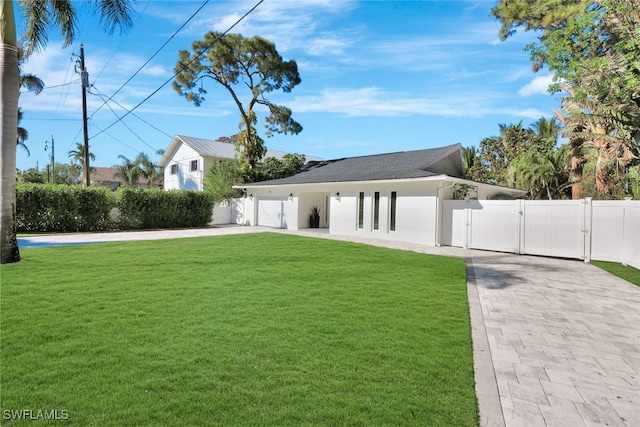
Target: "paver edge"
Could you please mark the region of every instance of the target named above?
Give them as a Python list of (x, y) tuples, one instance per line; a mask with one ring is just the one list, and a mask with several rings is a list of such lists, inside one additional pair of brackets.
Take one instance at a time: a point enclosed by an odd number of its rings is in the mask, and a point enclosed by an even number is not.
[(467, 290), (470, 314), (472, 335), (474, 368), (475, 389), (478, 402), (481, 427), (505, 427), (505, 421), (499, 394), (496, 377), (488, 340), (477, 286), (473, 257), (466, 257), (467, 271)]

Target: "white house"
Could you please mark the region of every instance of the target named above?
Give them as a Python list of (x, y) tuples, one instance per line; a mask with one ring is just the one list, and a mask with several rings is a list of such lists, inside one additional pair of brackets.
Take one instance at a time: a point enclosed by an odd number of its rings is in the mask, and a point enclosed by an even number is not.
[[(158, 165), (164, 168), (164, 190), (182, 189), (199, 191), (203, 189), (203, 178), (213, 163), (227, 161), (233, 159), (236, 154), (234, 142), (234, 138), (227, 138), (215, 140), (204, 139), (181, 135), (175, 135), (170, 143)], [(273, 157), (281, 159), (288, 153), (272, 150), (268, 150), (264, 158)], [(307, 158), (308, 161), (317, 158)]]
[[(204, 177), (213, 163), (233, 160), (236, 154), (234, 137), (211, 140), (181, 135), (175, 135), (158, 164), (164, 168), (164, 190), (192, 190), (199, 191), (203, 190)], [(213, 213), (213, 224), (241, 223), (245, 221), (239, 217), (239, 210), (233, 206), (216, 204)], [(281, 160), (287, 153), (279, 151), (268, 150), (264, 158), (273, 157)], [(322, 160), (316, 157), (305, 157), (309, 161)]]
[(462, 150), (460, 143), (439, 148), (321, 161), (308, 162), (301, 172), (291, 177), (235, 186), (245, 191), (245, 199), (237, 208), (237, 221), (249, 225), (268, 226), (293, 230), (309, 228), (311, 211), (314, 207), (320, 210), (320, 228), (327, 228), (330, 234), (363, 236), (433, 245), (441, 245), (442, 201), (454, 199), (454, 192), (462, 192), (477, 199), (512, 198), (523, 196), (524, 191), (471, 181), (463, 179)]

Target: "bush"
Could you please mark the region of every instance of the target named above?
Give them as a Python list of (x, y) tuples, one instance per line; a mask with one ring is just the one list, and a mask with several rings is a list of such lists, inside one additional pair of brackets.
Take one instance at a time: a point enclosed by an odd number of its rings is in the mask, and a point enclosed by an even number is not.
[(18, 231), (97, 231), (111, 229), (110, 212), (114, 204), (114, 199), (110, 190), (105, 188), (90, 188), (86, 189), (76, 186), (45, 184), (17, 183), (17, 225)]
[(185, 190), (171, 191), (166, 191), (158, 189), (146, 190), (138, 188), (122, 188), (117, 191), (117, 206), (120, 214), (119, 223), (121, 229), (146, 229), (192, 227), (205, 226), (212, 220), (212, 216), (214, 203), (212, 198), (208, 193)]
[(44, 231), (64, 232), (193, 227), (206, 226), (212, 219), (214, 201), (208, 193), (182, 190), (169, 192), (157, 189), (150, 190), (138, 189), (121, 189), (114, 194), (109, 188), (91, 187), (85, 189), (78, 186), (17, 183), (17, 228), (19, 232)]

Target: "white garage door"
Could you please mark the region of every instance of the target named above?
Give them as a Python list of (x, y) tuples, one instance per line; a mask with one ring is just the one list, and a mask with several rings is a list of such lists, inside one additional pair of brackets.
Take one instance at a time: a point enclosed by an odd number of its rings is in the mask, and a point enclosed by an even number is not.
[(269, 199), (258, 199), (258, 225), (263, 226), (279, 228), (286, 228), (286, 221), (284, 209), (286, 199), (280, 198), (276, 199), (273, 198)]

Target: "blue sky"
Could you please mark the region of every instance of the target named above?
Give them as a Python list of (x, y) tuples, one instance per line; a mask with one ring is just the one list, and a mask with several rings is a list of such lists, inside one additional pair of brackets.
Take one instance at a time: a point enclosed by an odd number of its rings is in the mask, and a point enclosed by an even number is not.
[[(559, 104), (558, 96), (546, 93), (551, 78), (546, 70), (533, 74), (524, 45), (535, 40), (535, 35), (523, 32), (502, 43), (498, 38), (499, 23), (489, 14), (496, 1), (410, 1), (266, 0), (230, 31), (248, 37), (259, 35), (275, 43), (283, 59), (296, 59), (302, 81), (291, 93), (273, 93), (268, 99), (291, 108), (304, 129), (299, 135), (279, 135), (266, 139), (260, 122), (259, 127), (269, 149), (333, 158), (436, 147), (460, 142), (464, 146), (477, 146), (483, 138), (499, 134), (498, 125), (522, 122), (527, 127), (543, 116), (550, 117)], [(51, 32), (46, 50), (32, 56), (22, 69), (40, 76), (48, 88), (38, 95), (23, 91), (19, 99), (25, 115), (21, 125), (29, 131), (28, 146), (31, 156), (18, 147), (17, 163), (19, 170), (48, 164), (50, 151), (45, 151), (45, 143), (54, 137), (56, 162), (68, 162), (68, 151), (83, 140), (80, 82), (73, 68), (83, 42), (90, 84), (88, 104), (90, 147), (96, 158), (93, 166), (111, 166), (121, 163), (118, 154), (132, 159), (142, 150), (158, 160), (155, 150), (166, 148), (175, 134), (212, 139), (237, 133), (240, 115), (228, 92), (211, 81), (205, 82), (206, 99), (200, 108), (180, 97), (168, 83), (121, 122), (117, 119), (149, 96), (171, 77), (179, 52), (211, 30), (225, 31), (258, 1), (210, 1), (140, 72), (115, 95), (113, 102), (103, 106), (103, 99), (113, 95), (205, 1), (139, 0), (135, 7), (134, 26), (125, 34), (106, 35), (88, 9), (80, 7), (82, 21), (78, 29), (77, 42), (63, 50), (58, 34)]]

